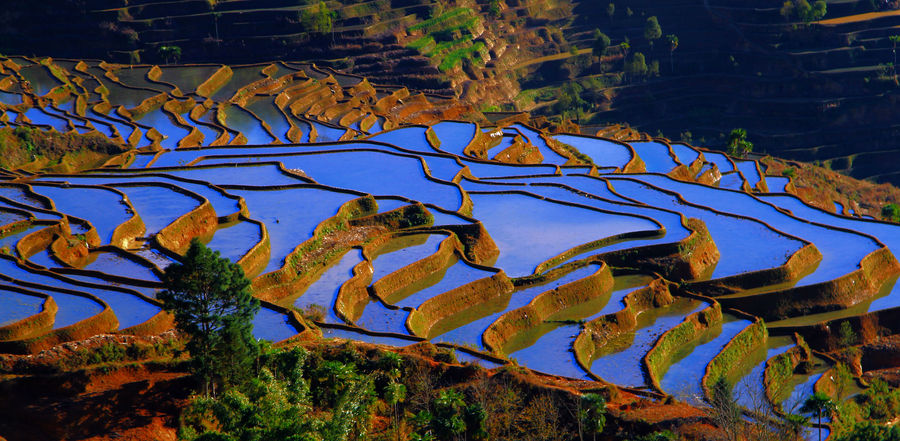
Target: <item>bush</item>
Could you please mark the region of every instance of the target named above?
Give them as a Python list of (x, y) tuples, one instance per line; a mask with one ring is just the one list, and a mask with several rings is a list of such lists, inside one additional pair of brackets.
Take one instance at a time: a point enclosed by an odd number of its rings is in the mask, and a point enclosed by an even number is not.
[(821, 19), (827, 14), (827, 3), (823, 0), (816, 0), (812, 5), (806, 0), (786, 0), (783, 4), (780, 13), (786, 19), (797, 18), (807, 23)]
[(606, 54), (606, 52), (610, 45), (611, 41), (609, 37), (605, 34), (599, 31), (592, 47), (592, 54), (597, 57), (601, 57)]
[(895, 222), (900, 222), (900, 206), (895, 203), (889, 203), (882, 207), (881, 213), (883, 218), (890, 221)]
[(646, 59), (643, 53), (639, 52), (635, 52), (629, 61), (626, 61), (625, 68), (626, 73), (632, 80), (635, 78), (641, 78), (647, 74), (648, 68), (646, 63)]
[(834, 441), (900, 441), (900, 427), (896, 426), (886, 426), (867, 421), (856, 424), (849, 434), (840, 435), (836, 437)]

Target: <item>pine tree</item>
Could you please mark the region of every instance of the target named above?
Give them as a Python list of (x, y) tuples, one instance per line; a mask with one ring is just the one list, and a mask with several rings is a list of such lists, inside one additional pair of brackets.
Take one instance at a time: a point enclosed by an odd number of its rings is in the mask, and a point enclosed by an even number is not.
[(648, 41), (652, 49), (654, 42), (662, 36), (662, 31), (656, 16), (650, 16), (646, 21), (644, 31), (644, 36)]
[(174, 315), (177, 329), (189, 338), (186, 346), (191, 355), (193, 372), (203, 384), (206, 396), (215, 391), (215, 386), (231, 386), (240, 384), (250, 375), (252, 364), (258, 353), (257, 343), (252, 334), (252, 321), (259, 308), (259, 302), (251, 294), (250, 283), (240, 267), (193, 239), (182, 263), (172, 264), (165, 269), (164, 280), (166, 287), (157, 297), (164, 302), (164, 309)]

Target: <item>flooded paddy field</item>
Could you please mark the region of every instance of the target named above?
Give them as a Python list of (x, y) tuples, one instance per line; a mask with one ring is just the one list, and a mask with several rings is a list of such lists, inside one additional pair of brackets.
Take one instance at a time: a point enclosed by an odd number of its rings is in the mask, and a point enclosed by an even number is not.
[[(0, 190), (0, 327), (36, 316), (50, 297), (58, 307), (52, 329), (73, 326), (111, 310), (121, 330), (138, 327), (160, 314), (161, 271), (180, 260), (186, 243), (195, 237), (245, 270), (264, 306), (253, 320), (255, 337), (278, 342), (306, 333), (397, 346), (423, 341), (466, 348), (459, 359), (496, 367), (482, 356), (498, 357), (547, 374), (611, 383), (695, 402), (706, 401), (705, 378), (725, 354), (741, 361), (727, 372), (739, 403), (748, 410), (789, 406), (807, 396), (830, 363), (820, 360), (815, 370), (790, 377), (788, 392), (774, 401), (765, 395), (765, 363), (796, 346), (785, 334), (833, 320), (894, 311), (900, 304), (899, 226), (820, 210), (794, 196), (788, 176), (768, 176), (757, 161), (648, 137), (632, 141), (545, 131), (521, 122), (499, 123), (441, 120), (439, 107), (399, 100), (378, 107), (357, 82), (307, 72), (317, 85), (300, 76), (269, 84), (261, 66), (238, 66), (228, 78), (208, 82), (220, 66), (160, 67), (162, 74), (151, 78), (149, 65), (132, 68), (94, 63), (68, 74), (94, 86), (88, 91), (59, 92), (60, 81), (41, 64), (24, 64), (0, 94), (1, 125), (101, 133), (130, 148), (101, 167), (79, 173), (8, 173)], [(761, 337), (743, 346), (733, 343), (759, 328)], [(809, 308), (789, 308), (776, 299), (801, 300)], [(651, 353), (666, 351), (662, 364), (650, 366)], [(284, 76), (307, 68), (297, 64), (296, 70), (271, 69)], [(16, 85), (20, 76), (32, 84), (29, 92)], [(384, 100), (392, 93), (370, 86)], [(755, 302), (773, 307), (746, 311)]]

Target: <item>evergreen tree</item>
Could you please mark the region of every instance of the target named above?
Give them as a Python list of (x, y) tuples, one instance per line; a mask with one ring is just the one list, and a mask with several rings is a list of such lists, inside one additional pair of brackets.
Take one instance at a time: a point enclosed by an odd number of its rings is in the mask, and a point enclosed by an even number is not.
[(592, 48), (592, 52), (593, 56), (598, 57), (602, 57), (606, 52), (610, 45), (610, 38), (605, 34), (601, 32), (598, 32), (596, 37)]
[(677, 36), (673, 34), (668, 34), (666, 38), (669, 44), (670, 60), (670, 71), (674, 73), (674, 64), (673, 55), (679, 44), (679, 40)]
[(635, 52), (631, 58), (631, 60), (626, 62), (625, 67), (625, 71), (626, 73), (632, 81), (637, 78), (641, 78), (647, 74), (648, 68), (645, 57), (641, 52)]
[(650, 16), (646, 21), (644, 31), (644, 36), (648, 41), (652, 49), (655, 40), (659, 39), (662, 35), (662, 31), (656, 16)]
[(240, 267), (193, 239), (182, 263), (171, 264), (165, 269), (164, 280), (167, 288), (157, 296), (163, 301), (165, 310), (171, 312), (175, 317), (176, 328), (189, 338), (186, 347), (191, 354), (193, 373), (203, 382), (205, 394), (209, 395), (211, 386), (214, 394), (216, 385), (231, 386), (240, 384), (248, 377), (258, 352), (257, 342), (252, 335), (252, 321), (259, 308), (259, 302), (251, 294), (250, 283)]
[(883, 206), (881, 212), (883, 218), (890, 221), (895, 222), (900, 222), (900, 205), (894, 203), (890, 203)]

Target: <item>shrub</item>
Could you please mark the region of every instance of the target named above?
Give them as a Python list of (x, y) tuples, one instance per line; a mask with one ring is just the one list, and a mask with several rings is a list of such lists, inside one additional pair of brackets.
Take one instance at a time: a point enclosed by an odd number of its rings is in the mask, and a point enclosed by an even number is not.
[(601, 57), (606, 54), (606, 52), (610, 45), (611, 41), (609, 37), (605, 33), (599, 32), (595, 39), (594, 43), (592, 47), (592, 54), (597, 57)]
[(882, 207), (881, 213), (883, 218), (890, 221), (895, 222), (900, 222), (900, 206), (895, 203), (889, 203)]

